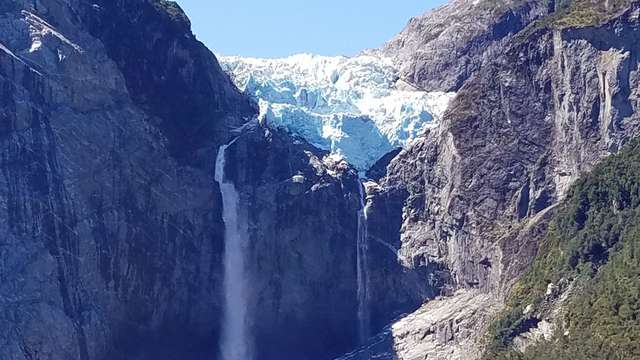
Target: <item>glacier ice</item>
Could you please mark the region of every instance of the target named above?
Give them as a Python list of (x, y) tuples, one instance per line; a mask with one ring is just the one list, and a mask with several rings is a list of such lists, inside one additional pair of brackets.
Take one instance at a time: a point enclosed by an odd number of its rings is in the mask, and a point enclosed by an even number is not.
[(423, 134), (426, 129), (436, 126), (454, 94), (441, 92), (426, 92), (413, 88), (399, 79), (391, 60), (375, 55), (362, 55), (354, 57), (333, 57), (305, 54), (279, 59), (266, 59), (235, 57), (221, 57), (220, 62), (239, 88), (256, 99), (260, 107), (260, 119), (270, 126), (282, 128), (302, 137), (315, 146), (343, 157), (360, 171), (365, 171), (384, 155)]

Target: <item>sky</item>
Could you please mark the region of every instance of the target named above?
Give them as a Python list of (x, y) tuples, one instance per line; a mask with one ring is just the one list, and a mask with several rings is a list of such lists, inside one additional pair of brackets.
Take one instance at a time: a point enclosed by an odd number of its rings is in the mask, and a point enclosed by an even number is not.
[(411, 17), (420, 15), (432, 8), (443, 4), (447, 0), (177, 0), (191, 20), (194, 33), (202, 41), (216, 54), (275, 58), (300, 53), (311, 53), (323, 55), (339, 55), (352, 56), (365, 49), (378, 47), (402, 30)]

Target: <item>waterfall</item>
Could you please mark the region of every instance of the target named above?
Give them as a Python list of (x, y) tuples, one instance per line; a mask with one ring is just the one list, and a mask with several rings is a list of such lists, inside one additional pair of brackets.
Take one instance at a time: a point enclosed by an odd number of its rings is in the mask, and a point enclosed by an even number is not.
[(248, 236), (248, 227), (246, 220), (242, 218), (240, 211), (240, 198), (234, 184), (226, 180), (224, 175), (226, 150), (234, 141), (220, 147), (216, 160), (215, 173), (215, 180), (219, 185), (222, 196), (223, 208), (223, 219), (225, 227), (224, 269), (224, 298), (220, 345), (221, 360), (252, 360), (252, 348), (248, 328), (248, 306), (247, 291), (249, 283), (245, 269), (245, 253)]
[(358, 214), (357, 243), (357, 287), (358, 309), (358, 333), (360, 344), (364, 344), (370, 336), (370, 322), (368, 285), (369, 281), (367, 256), (368, 252), (367, 219), (367, 207), (366, 190), (364, 184), (359, 183), (360, 207)]

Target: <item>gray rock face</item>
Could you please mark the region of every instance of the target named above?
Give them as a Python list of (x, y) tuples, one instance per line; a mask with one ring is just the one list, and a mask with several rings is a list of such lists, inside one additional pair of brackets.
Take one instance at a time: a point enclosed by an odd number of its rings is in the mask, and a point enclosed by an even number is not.
[(403, 211), (407, 194), (405, 187), (388, 187), (384, 188), (377, 183), (370, 181), (365, 183), (368, 195), (367, 204), (368, 241), (369, 245), (368, 265), (370, 306), (372, 322), (372, 331), (380, 331), (391, 321), (408, 312), (415, 310), (426, 300), (431, 299), (440, 293), (446, 282), (448, 275), (447, 269), (436, 263), (423, 266), (407, 267), (398, 260), (402, 246), (401, 232), (403, 221)]
[[(0, 358), (69, 359), (128, 358), (140, 345), (161, 337), (169, 347), (190, 347), (216, 333), (220, 276), (221, 226), (218, 194), (212, 180), (216, 144), (226, 137), (226, 123), (241, 122), (254, 111), (228, 81), (209, 92), (213, 102), (245, 105), (210, 114), (209, 130), (217, 135), (206, 142), (193, 143), (195, 166), (185, 166), (173, 157), (168, 133), (155, 124), (186, 121), (187, 113), (171, 118), (167, 114), (147, 112), (143, 104), (132, 96), (131, 80), (108, 54), (104, 44), (87, 31), (82, 7), (76, 3), (4, 1), (0, 20), (0, 61), (2, 132), (0, 231), (3, 235), (0, 299), (2, 311), (0, 318)], [(153, 34), (168, 46), (178, 39), (186, 46), (202, 48), (202, 60), (215, 65), (215, 58), (191, 37), (186, 39), (188, 28), (178, 32), (168, 30)], [(197, 69), (221, 80), (225, 75), (208, 66)], [(188, 84), (189, 66), (184, 65), (183, 82)], [(139, 61), (150, 61), (150, 54), (142, 54)], [(87, 11), (101, 11), (99, 3)], [(188, 102), (180, 109), (190, 111)]]
[[(164, 0), (93, 1), (13, 0), (0, 3), (0, 269), (0, 359), (199, 359), (216, 357), (221, 307), (223, 233), (220, 195), (213, 177), (216, 153), (255, 112), (253, 104), (238, 92), (220, 69), (214, 56), (191, 35), (188, 21), (178, 6)], [(234, 179), (252, 205), (253, 271), (256, 275), (255, 336), (266, 357), (294, 343), (302, 351), (298, 340), (309, 340), (314, 333), (327, 335), (311, 339), (309, 351), (323, 348), (325, 355), (351, 348), (355, 334), (355, 228), (358, 203), (355, 173), (348, 167), (323, 164), (316, 150), (283, 134), (252, 132), (234, 146)], [(268, 347), (271, 340), (285, 338), (284, 333), (300, 335)], [(290, 179), (299, 172), (306, 178), (301, 184)]]
[(498, 240), (554, 204), (564, 196), (568, 185), (602, 158), (616, 151), (626, 141), (637, 133), (636, 92), (638, 64), (636, 60), (637, 26), (634, 8), (610, 23), (598, 28), (542, 30), (523, 41), (513, 41), (499, 58), (466, 83), (448, 110), (443, 126), (400, 154), (389, 166), (384, 184), (393, 187), (403, 186), (409, 194), (405, 211), (401, 254), (406, 264), (416, 266), (446, 259), (456, 285), (464, 287), (493, 287), (499, 283), (500, 277), (500, 255), (502, 245)]
[(381, 52), (395, 60), (402, 79), (425, 90), (432, 91), (457, 91), (467, 79), (477, 72), (484, 63), (491, 61), (500, 55), (500, 51), (511, 36), (524, 28), (532, 21), (548, 14), (554, 2), (531, 0), (453, 0), (449, 3), (419, 17), (413, 18), (402, 32), (382, 47)]
[[(476, 289), (500, 299), (534, 257), (555, 205), (562, 199), (571, 183), (604, 157), (616, 152), (624, 143), (638, 134), (639, 42), (639, 4), (635, 2), (628, 10), (603, 25), (579, 28), (540, 28), (525, 36), (515, 36), (494, 44), (493, 59), (484, 59), (480, 68), (462, 86), (444, 118), (442, 126), (401, 152), (387, 167), (387, 175), (380, 180), (380, 202), (391, 194), (405, 193), (399, 255), (401, 263), (410, 268), (440, 267), (442, 275), (451, 277), (446, 282), (456, 288)], [(421, 87), (440, 82), (439, 76), (429, 76), (430, 67), (426, 63), (415, 69), (414, 74), (428, 74), (412, 79)], [(425, 350), (427, 358), (447, 359), (446, 352)], [(416, 358), (401, 353), (402, 339), (394, 337), (398, 358)], [(477, 347), (459, 355), (466, 359), (472, 359), (479, 355)], [(484, 318), (472, 336), (482, 337)], [(443, 23), (459, 21), (454, 11)], [(540, 9), (543, 3), (527, 2), (530, 9)], [(453, 11), (451, 5), (439, 11)], [(421, 37), (414, 28), (412, 36)], [(418, 64), (409, 60), (407, 67)]]

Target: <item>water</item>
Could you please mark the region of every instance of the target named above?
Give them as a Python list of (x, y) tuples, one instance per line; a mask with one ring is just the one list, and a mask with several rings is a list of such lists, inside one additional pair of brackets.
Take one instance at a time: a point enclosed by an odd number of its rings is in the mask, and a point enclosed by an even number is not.
[(235, 186), (230, 182), (226, 181), (224, 175), (226, 150), (233, 142), (220, 147), (216, 161), (215, 178), (220, 187), (223, 204), (223, 219), (225, 226), (224, 275), (224, 297), (222, 327), (222, 332), (220, 344), (220, 352), (223, 360), (252, 360), (252, 349), (248, 326), (248, 303), (247, 299), (248, 279), (245, 267), (245, 258), (246, 242), (248, 238), (248, 227), (245, 219), (240, 216), (240, 198)]
[(357, 244), (357, 287), (358, 309), (358, 333), (360, 344), (364, 344), (370, 336), (370, 319), (368, 285), (369, 281), (367, 256), (368, 252), (367, 227), (367, 221), (366, 190), (363, 184), (359, 184), (360, 205), (361, 205), (358, 215)]

